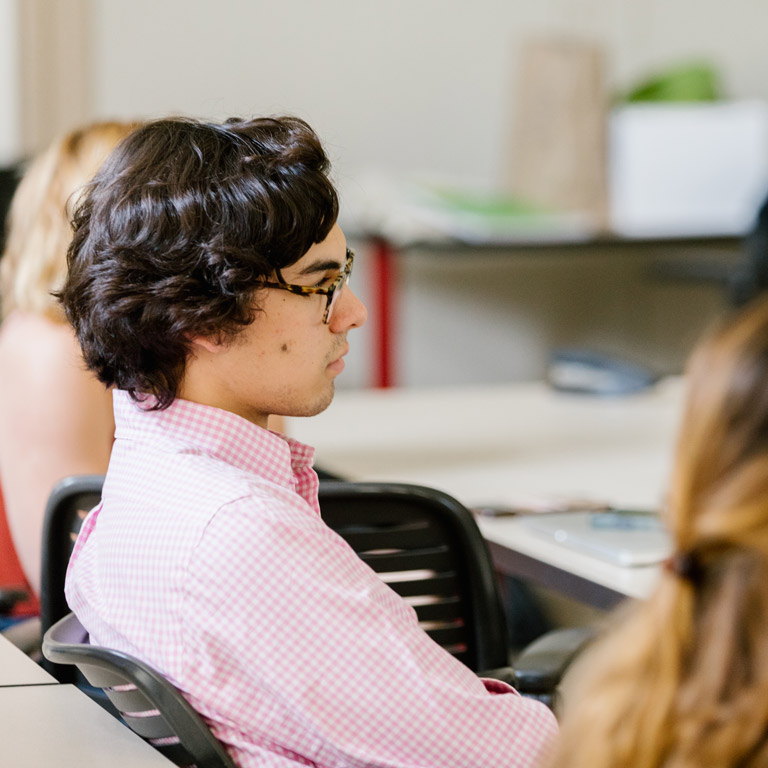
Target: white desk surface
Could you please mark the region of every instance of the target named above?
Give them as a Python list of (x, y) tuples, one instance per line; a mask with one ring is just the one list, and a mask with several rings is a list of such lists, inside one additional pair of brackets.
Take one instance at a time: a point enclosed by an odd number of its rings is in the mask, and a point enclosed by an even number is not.
[(0, 635), (0, 687), (24, 685), (43, 685), (58, 683), (53, 677), (8, 640)]
[(483, 519), (478, 517), (477, 521), (483, 535), (487, 540), (551, 566), (578, 576), (628, 597), (643, 598), (650, 594), (659, 576), (659, 566), (624, 567), (612, 564), (562, 546), (553, 540), (543, 538), (528, 529), (519, 519), (511, 518)]
[(0, 753), (3, 765), (15, 768), (46, 768), (50, 766), (76, 766), (82, 768), (169, 768), (172, 763), (72, 685), (28, 686), (0, 688)]
[[(531, 497), (570, 497), (587, 498), (629, 508), (657, 508), (663, 503), (679, 418), (683, 388), (682, 379), (666, 379), (650, 390), (629, 396), (603, 398), (557, 393), (542, 382), (484, 387), (338, 391), (332, 404), (324, 413), (309, 419), (288, 419), (287, 433), (317, 448), (316, 465), (354, 480), (384, 480), (417, 483), (445, 490), (469, 507), (513, 505)], [(634, 597), (647, 595), (657, 575), (657, 568), (621, 568), (572, 551), (520, 528), (513, 518), (480, 521), (484, 535), (491, 540)]]

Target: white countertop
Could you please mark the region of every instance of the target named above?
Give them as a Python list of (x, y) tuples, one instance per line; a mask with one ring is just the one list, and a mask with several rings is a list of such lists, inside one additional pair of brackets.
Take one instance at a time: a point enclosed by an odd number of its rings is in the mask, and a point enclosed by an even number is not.
[(57, 681), (24, 653), (0, 634), (0, 686), (37, 685), (55, 684)]
[(2, 726), (2, 764), (11, 768), (46, 768), (50, 766), (74, 766), (81, 768), (170, 768), (173, 764), (75, 687), (70, 685), (32, 685), (0, 688), (0, 722)]

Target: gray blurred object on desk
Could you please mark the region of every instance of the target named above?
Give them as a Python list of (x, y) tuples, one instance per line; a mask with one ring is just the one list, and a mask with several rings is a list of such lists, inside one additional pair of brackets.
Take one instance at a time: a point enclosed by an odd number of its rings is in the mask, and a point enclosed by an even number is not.
[(547, 381), (555, 389), (561, 391), (606, 396), (619, 396), (641, 391), (651, 387), (659, 378), (647, 367), (611, 356), (585, 349), (560, 349), (553, 352), (547, 372)]

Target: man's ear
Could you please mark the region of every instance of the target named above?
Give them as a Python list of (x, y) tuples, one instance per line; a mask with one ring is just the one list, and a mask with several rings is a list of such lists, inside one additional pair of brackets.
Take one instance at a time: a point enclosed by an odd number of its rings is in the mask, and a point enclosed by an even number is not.
[(220, 339), (215, 337), (201, 336), (195, 336), (188, 339), (193, 348), (193, 355), (195, 352), (204, 351), (213, 355), (217, 354), (224, 349), (225, 346)]

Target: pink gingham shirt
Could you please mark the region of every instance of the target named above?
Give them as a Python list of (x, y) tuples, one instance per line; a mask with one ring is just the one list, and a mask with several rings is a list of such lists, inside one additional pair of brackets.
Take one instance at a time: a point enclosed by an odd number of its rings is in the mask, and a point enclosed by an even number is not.
[(67, 599), (95, 643), (119, 649), (141, 658), (170, 678), (204, 717), (240, 767), (270, 766), (483, 768), (532, 765), (555, 738), (556, 724), (549, 710), (498, 682), (482, 681), (420, 630), (414, 611), (386, 586), (320, 518), (312, 449), (261, 428), (226, 411), (177, 399), (166, 411), (143, 411), (123, 392), (115, 392), (116, 439), (101, 502), (87, 517), (76, 545), (67, 577)]

